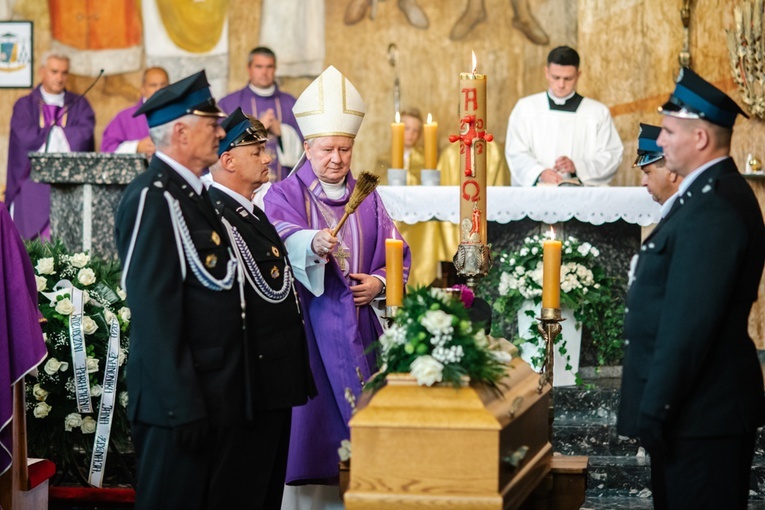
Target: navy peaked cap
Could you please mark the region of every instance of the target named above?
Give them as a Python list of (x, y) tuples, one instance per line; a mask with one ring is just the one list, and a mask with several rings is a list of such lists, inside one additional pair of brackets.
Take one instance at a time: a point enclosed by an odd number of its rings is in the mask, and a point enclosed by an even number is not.
[(640, 123), (640, 130), (638, 138), (638, 155), (632, 167), (642, 167), (660, 160), (664, 157), (662, 149), (657, 144), (657, 140), (661, 131), (661, 127), (647, 124)]
[(189, 114), (211, 117), (226, 117), (225, 113), (216, 106), (215, 100), (212, 96), (204, 70), (164, 87), (156, 92), (134, 113), (134, 117), (145, 113), (150, 128), (158, 126)]
[(693, 119), (702, 119), (727, 128), (732, 128), (738, 114), (749, 117), (738, 105), (734, 100), (710, 83), (705, 80), (689, 68), (681, 68), (674, 91), (667, 102), (659, 108), (659, 113), (680, 118)]

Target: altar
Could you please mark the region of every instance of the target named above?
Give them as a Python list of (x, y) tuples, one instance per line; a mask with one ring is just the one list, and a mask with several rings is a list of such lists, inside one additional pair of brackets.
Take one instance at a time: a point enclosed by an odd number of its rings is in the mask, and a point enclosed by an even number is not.
[[(525, 238), (553, 225), (558, 236), (574, 236), (598, 246), (603, 256), (603, 263), (610, 274), (627, 276), (631, 257), (639, 251), (640, 243), (660, 219), (660, 207), (643, 187), (541, 187), (489, 187), (487, 197), (488, 240), (494, 251), (507, 251), (519, 246)], [(455, 186), (430, 187), (426, 186), (382, 186), (377, 188), (389, 214), (394, 220), (408, 224), (436, 220), (457, 224), (459, 220), (459, 188)], [(765, 301), (762, 297), (753, 305), (749, 323), (749, 332), (759, 349), (765, 349), (765, 329), (763, 315)], [(747, 176), (762, 206), (765, 202), (763, 191), (765, 179)], [(594, 362), (583, 345), (581, 366), (593, 366)], [(765, 288), (765, 276), (761, 285), (761, 295)], [(482, 297), (491, 302), (491, 294)]]

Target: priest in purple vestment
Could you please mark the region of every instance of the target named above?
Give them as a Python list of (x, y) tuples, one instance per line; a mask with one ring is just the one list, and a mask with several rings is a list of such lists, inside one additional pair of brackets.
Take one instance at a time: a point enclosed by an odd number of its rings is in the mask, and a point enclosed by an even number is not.
[(248, 54), (248, 67), (249, 83), (245, 87), (226, 96), (219, 101), (219, 105), (226, 113), (231, 114), (238, 108), (260, 120), (268, 130), (269, 138), (265, 146), (272, 161), (269, 166), (269, 182), (275, 182), (286, 178), (303, 153), (303, 141), (298, 124), (293, 113), (295, 98), (291, 95), (280, 90), (275, 82), (276, 56), (269, 47), (256, 47)]
[(134, 113), (158, 90), (169, 85), (169, 79), (167, 71), (160, 67), (150, 67), (144, 72), (140, 90), (142, 96), (138, 103), (118, 113), (107, 126), (104, 130), (101, 145), (101, 152), (112, 153), (143, 153), (149, 158), (155, 153), (155, 147), (149, 135), (149, 128), (145, 115), (134, 117)]
[(73, 152), (94, 150), (94, 131), (95, 115), (87, 100), (81, 96), (65, 90), (69, 71), (69, 57), (56, 54), (45, 54), (40, 70), (41, 82), (29, 95), (19, 98), (14, 105), (11, 120), (7, 170), (7, 178), (5, 202), (9, 207), (13, 219), (23, 239), (32, 239), (42, 234), (45, 238), (49, 235), (50, 185), (33, 182), (30, 178), (31, 167), (28, 152)]
[(6, 209), (0, 206), (0, 475), (11, 466), (13, 456), (12, 445), (13, 385), (20, 380), (46, 358), (47, 352), (39, 322), (40, 316), (37, 305), (37, 286), (33, 268), (23, 243)]
[[(285, 242), (296, 277), (305, 315), (311, 367), (319, 392), (318, 397), (302, 407), (294, 409), (286, 483), (293, 485), (317, 484), (328, 485), (338, 484), (338, 450), (341, 440), (350, 438), (348, 422), (353, 411), (345, 396), (348, 388), (357, 396), (365, 379), (378, 370), (376, 352), (367, 350), (382, 334), (381, 323), (373, 307), (384, 299), (385, 279), (385, 239), (394, 235), (401, 239), (377, 192), (370, 194), (341, 228), (335, 238), (330, 231), (337, 225), (356, 183), (350, 171), (354, 139), (364, 116), (366, 106), (355, 88), (336, 68), (329, 66), (298, 98), (294, 110), (306, 139), (305, 145), (306, 161), (288, 178), (272, 185), (264, 197), (266, 213)], [(404, 279), (408, 277), (410, 257), (408, 246), (404, 250)]]

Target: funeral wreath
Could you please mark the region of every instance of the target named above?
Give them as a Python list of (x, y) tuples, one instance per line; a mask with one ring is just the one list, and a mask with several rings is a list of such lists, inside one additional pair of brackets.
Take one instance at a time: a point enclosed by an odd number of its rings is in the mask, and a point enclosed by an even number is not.
[(381, 368), (363, 388), (368, 389), (379, 388), (384, 382), (386, 375), (393, 373), (410, 373), (420, 385), (429, 386), (440, 382), (461, 386), (463, 376), (469, 377), (470, 381), (482, 383), (497, 389), (499, 381), (504, 377), (511, 355), (486, 335), (482, 324), (472, 322), (462, 299), (472, 299), (472, 293), (468, 289), (460, 293), (450, 292), (442, 289), (422, 287), (409, 291), (390, 325), (376, 343), (380, 350)]
[[(600, 250), (591, 244), (570, 236), (562, 241), (561, 288), (561, 307), (572, 309), (578, 327), (585, 327), (592, 336), (599, 364), (604, 365), (620, 359), (622, 351), (622, 329), (624, 310), (622, 282), (619, 278), (609, 276), (600, 261)], [(502, 316), (514, 315), (529, 301), (536, 305), (541, 302), (542, 290), (542, 256), (543, 236), (535, 235), (524, 239), (523, 245), (516, 251), (495, 253), (494, 258), (497, 267), (494, 272), (498, 295), (492, 306), (495, 312)], [(541, 347), (543, 340), (533, 320), (528, 332), (515, 337), (514, 344), (530, 341)], [(560, 334), (555, 342), (562, 355), (566, 354), (565, 338)], [(525, 313), (536, 319), (534, 310), (528, 309)]]
[(92, 485), (101, 486), (108, 453), (129, 449), (129, 427), (126, 410), (127, 398), (124, 366), (127, 358), (131, 313), (125, 301), (126, 295), (120, 287), (120, 269), (117, 261), (99, 259), (87, 253), (69, 253), (61, 241), (43, 242), (35, 241), (27, 243), (27, 251), (34, 265), (42, 327), (48, 355), (38, 367), (37, 377), (28, 376), (26, 382), (26, 401), (29, 456), (51, 458), (64, 472), (73, 473)]

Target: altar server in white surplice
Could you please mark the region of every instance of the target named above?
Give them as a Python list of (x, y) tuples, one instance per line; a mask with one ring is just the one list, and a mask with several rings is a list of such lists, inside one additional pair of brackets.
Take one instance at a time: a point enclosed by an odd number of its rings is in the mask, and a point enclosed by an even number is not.
[(565, 45), (552, 50), (548, 56), (545, 76), (549, 85), (548, 91), (525, 97), (518, 101), (509, 118), (505, 148), (505, 153), (511, 173), (513, 186), (534, 186), (538, 184), (558, 185), (564, 179), (578, 178), (583, 185), (607, 185), (614, 175), (622, 159), (623, 145), (616, 130), (608, 108), (600, 102), (583, 97), (576, 92), (576, 85), (581, 72), (579, 68), (580, 58), (575, 50)]

